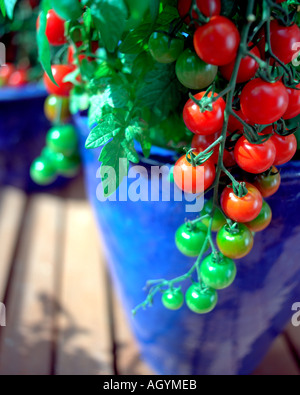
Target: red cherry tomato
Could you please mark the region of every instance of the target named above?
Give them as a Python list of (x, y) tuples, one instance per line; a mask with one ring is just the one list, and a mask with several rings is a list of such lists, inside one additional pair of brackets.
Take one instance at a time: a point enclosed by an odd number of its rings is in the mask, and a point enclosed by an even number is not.
[(194, 44), (195, 50), (199, 57), (205, 62), (213, 65), (222, 66), (230, 63), (235, 59), (240, 42), (240, 35), (234, 23), (227, 18), (222, 16), (215, 16), (206, 24), (198, 28), (194, 36)]
[[(73, 64), (75, 60), (75, 50), (73, 46), (70, 46), (68, 49), (68, 62), (69, 64)], [(91, 44), (91, 51), (85, 51), (88, 52), (95, 54), (98, 48), (99, 48), (99, 44), (98, 41), (93, 41)], [(80, 62), (84, 59), (88, 59), (86, 60), (91, 61), (95, 60), (95, 58), (87, 56), (84, 54), (77, 55)], [(78, 48), (82, 46), (82, 42), (77, 42), (76, 45), (77, 49)]]
[[(66, 21), (61, 18), (57, 15), (53, 9), (50, 9), (47, 14), (46, 35), (50, 44), (54, 46), (59, 46), (64, 44), (68, 42), (65, 36), (65, 23)], [(39, 29), (40, 23), (40, 15), (37, 20), (37, 30)]]
[(249, 192), (244, 197), (240, 197), (236, 196), (231, 186), (226, 187), (223, 192), (221, 196), (221, 205), (225, 215), (231, 219), (236, 222), (243, 223), (251, 222), (253, 220), (260, 214), (263, 204), (263, 200), (262, 196), (256, 187), (255, 188), (252, 184), (246, 183), (246, 187)]
[(245, 116), (252, 122), (256, 124), (266, 125), (277, 122), (284, 114), (288, 108), (289, 96), (285, 87), (280, 81), (273, 83), (266, 82), (259, 78), (257, 78), (249, 82), (242, 91), (241, 98), (241, 108)]
[[(283, 119), (287, 120), (290, 119), (297, 117), (300, 113), (300, 90), (298, 90), (290, 88), (286, 88), (289, 96), (289, 104), (287, 110), (283, 116)], [(295, 87), (299, 89), (300, 89), (300, 84), (299, 84)]]
[[(258, 63), (252, 58), (248, 56), (242, 59), (238, 73), (237, 79), (237, 83), (241, 83), (249, 81), (250, 79), (254, 77), (259, 67)], [(230, 63), (227, 65), (220, 67), (220, 71), (222, 75), (226, 80), (230, 81), (234, 69), (235, 63), (235, 59), (234, 61)], [(260, 58), (260, 53), (258, 47), (254, 47), (250, 52), (257, 57)], [(248, 44), (251, 48), (252, 44), (252, 43)]]
[[(215, 102), (213, 104), (213, 111), (208, 111), (202, 112), (197, 104), (193, 100), (189, 99), (184, 108), (183, 113), (183, 118), (186, 125), (189, 130), (196, 134), (203, 135), (210, 135), (215, 133), (222, 129), (224, 121), (224, 113), (226, 105), (224, 99), (220, 98)], [(197, 100), (201, 100), (205, 94), (205, 92), (201, 92), (194, 96)], [(208, 97), (211, 97), (212, 93), (209, 93)], [(214, 94), (217, 96), (217, 93)]]
[(56, 82), (57, 82), (58, 86), (55, 85), (50, 79), (46, 73), (44, 75), (44, 81), (47, 91), (51, 94), (59, 96), (68, 97), (72, 88), (73, 88), (73, 84), (69, 82), (63, 82), (64, 78), (70, 73), (74, 71), (75, 67), (71, 65), (53, 65), (52, 68), (53, 75)]
[(21, 70), (15, 70), (9, 77), (8, 82), (7, 80), (7, 85), (11, 87), (19, 87), (23, 86), (28, 83), (28, 78), (27, 71), (23, 69), (19, 69)]
[[(291, 62), (296, 59), (300, 49), (299, 45), (300, 41), (300, 31), (299, 27), (295, 24), (291, 26), (287, 27), (281, 24), (276, 20), (272, 20), (270, 28), (271, 38), (271, 44), (273, 53), (284, 63), (287, 64)], [(262, 58), (265, 59), (265, 32), (266, 31), (262, 30), (259, 35), (261, 39), (258, 45), (261, 53)]]
[(296, 153), (297, 149), (297, 140), (295, 136), (293, 135), (285, 136), (285, 137), (274, 134), (274, 135), (271, 139), (271, 140), (274, 144), (276, 149), (276, 157), (274, 163), (274, 165), (282, 165), (287, 163), (293, 158)]
[(238, 165), (244, 170), (249, 173), (258, 174), (262, 173), (268, 170), (273, 164), (275, 160), (276, 155), (276, 151), (275, 146), (271, 140), (269, 140), (262, 144), (251, 144), (245, 137), (241, 137), (238, 141), (235, 147), (234, 153), (235, 159)]
[[(178, 187), (178, 188), (187, 193), (191, 193), (195, 194), (203, 192), (209, 188), (214, 182), (216, 173), (214, 163), (210, 159), (200, 166), (194, 167), (188, 162), (184, 154), (176, 163), (174, 169), (174, 181)], [(204, 178), (203, 180), (202, 174), (204, 174)]]
[[(196, 4), (197, 4), (198, 8), (205, 16), (210, 17), (218, 15), (220, 15), (221, 11), (221, 1), (219, 0), (197, 0)], [(192, 0), (178, 0), (178, 11), (181, 18), (184, 18), (189, 12), (192, 2)], [(192, 14), (194, 19), (198, 19), (198, 15), (197, 14), (194, 10)], [(187, 16), (184, 21), (188, 24), (189, 24), (191, 20), (189, 16)]]
[(8, 63), (0, 67), (0, 86), (6, 85), (11, 75), (15, 70), (15, 66), (12, 64)]

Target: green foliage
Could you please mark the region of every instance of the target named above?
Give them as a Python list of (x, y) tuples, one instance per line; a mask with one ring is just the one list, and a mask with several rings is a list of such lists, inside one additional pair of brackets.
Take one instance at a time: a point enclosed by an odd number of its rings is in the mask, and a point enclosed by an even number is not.
[(6, 13), (9, 19), (13, 19), (13, 17), (15, 6), (18, 0), (3, 0), (1, 1), (1, 5), (0, 7), (3, 15), (6, 16)]
[(39, 29), (37, 31), (37, 41), (39, 53), (39, 60), (42, 66), (45, 71), (49, 76), (54, 83), (56, 83), (53, 76), (51, 68), (51, 55), (49, 42), (46, 35), (46, 19), (47, 13), (51, 7), (51, 0), (42, 0), (42, 9), (40, 15)]
[(79, 18), (82, 14), (83, 12), (82, 7), (79, 1), (80, 0), (51, 0), (51, 6), (60, 17), (66, 20), (75, 20)]

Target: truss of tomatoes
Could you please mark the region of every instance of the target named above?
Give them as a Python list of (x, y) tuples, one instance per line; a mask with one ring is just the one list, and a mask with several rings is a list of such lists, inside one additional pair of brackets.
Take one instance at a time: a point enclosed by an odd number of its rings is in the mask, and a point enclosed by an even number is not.
[[(217, 291), (229, 287), (235, 279), (237, 272), (234, 260), (243, 258), (251, 252), (254, 244), (254, 233), (266, 230), (272, 219), (272, 211), (265, 199), (273, 195), (278, 191), (281, 181), (280, 173), (276, 166), (288, 163), (295, 155), (297, 148), (297, 140), (293, 134), (283, 136), (278, 134), (276, 124), (280, 119), (288, 120), (300, 115), (300, 84), (294, 89), (285, 86), (281, 79), (270, 83), (256, 76), (260, 64), (254, 59), (265, 59), (265, 42), (264, 33), (260, 32), (260, 45), (256, 46), (250, 41), (249, 50), (253, 57), (247, 56), (242, 59), (236, 81), (242, 88), (240, 96), (240, 109), (234, 111), (239, 118), (230, 115), (228, 125), (228, 134), (240, 134), (233, 151), (225, 150), (222, 164), (228, 169), (237, 166), (250, 176), (252, 183), (247, 181), (247, 177), (235, 185), (229, 183), (224, 189), (212, 219), (211, 230), (217, 233), (218, 252), (214, 251), (204, 259), (200, 267), (201, 283), (193, 283), (184, 296), (180, 288), (174, 288), (163, 292), (162, 303), (167, 309), (174, 310), (181, 308), (185, 301), (190, 310), (198, 314), (210, 313), (216, 306), (218, 299)], [(194, 48), (184, 50), (183, 42), (178, 38), (171, 41), (161, 33), (152, 35), (149, 42), (150, 52), (156, 61), (164, 63), (176, 62), (176, 73), (179, 80), (187, 88), (200, 90), (184, 105), (183, 118), (188, 129), (195, 134), (192, 143), (193, 152), (182, 156), (176, 163), (173, 170), (174, 183), (186, 193), (200, 194), (214, 186), (217, 165), (219, 161), (219, 145), (213, 148), (211, 157), (202, 163), (194, 163), (192, 159), (210, 147), (221, 135), (224, 123), (224, 115), (226, 104), (222, 96), (212, 103), (212, 108), (203, 110), (198, 104), (205, 97), (219, 96), (205, 90), (214, 80), (219, 71), (225, 80), (230, 81), (234, 68), (240, 41), (240, 33), (232, 21), (220, 15), (221, 7), (221, 0), (205, 1), (196, 0), (197, 5), (202, 14), (210, 19), (203, 25), (194, 21), (196, 28), (193, 40)], [(175, 238), (176, 245), (180, 252), (189, 257), (197, 257), (208, 250), (207, 237), (214, 202), (209, 199), (200, 215), (203, 220), (185, 223), (177, 230)], [(274, 20), (271, 24), (271, 42), (274, 54), (285, 64), (291, 62), (295, 53), (293, 44), (300, 41), (300, 30), (297, 25), (283, 26)], [(250, 125), (260, 125), (263, 129), (260, 134), (269, 137), (263, 142), (258, 144), (248, 141), (243, 132), (244, 126), (240, 120)], [(178, 0), (178, 8), (180, 15), (187, 24), (191, 23), (190, 13), (191, 1)], [(191, 16), (197, 21), (198, 15), (194, 10)]]

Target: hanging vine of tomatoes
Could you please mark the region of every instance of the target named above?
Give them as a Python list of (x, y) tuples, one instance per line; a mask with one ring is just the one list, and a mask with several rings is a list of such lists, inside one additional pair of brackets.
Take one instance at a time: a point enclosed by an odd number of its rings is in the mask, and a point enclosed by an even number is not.
[[(206, 203), (200, 217), (181, 226), (176, 233), (176, 245), (184, 255), (198, 258), (189, 272), (172, 280), (148, 281), (150, 289), (147, 299), (132, 312), (152, 305), (156, 294), (162, 292), (162, 303), (167, 309), (174, 310), (180, 309), (185, 301), (190, 310), (198, 314), (210, 313), (216, 306), (218, 299), (217, 291), (227, 288), (234, 282), (238, 270), (234, 261), (242, 258), (250, 253), (254, 245), (254, 233), (266, 230), (272, 219), (272, 209), (264, 199), (276, 193), (280, 185), (280, 174), (276, 166), (289, 162), (297, 151), (297, 142), (292, 130), (288, 130), (285, 121), (300, 114), (299, 91), (299, 75), (292, 62), (295, 58), (295, 51), (299, 50), (300, 30), (295, 23), (296, 9), (288, 6), (300, 4), (294, 1), (286, 2), (284, 7), (270, 0), (259, 2), (252, 0), (245, 2), (245, 14), (233, 20), (221, 15), (221, 1), (192, 1), (178, 0), (178, 8), (182, 21), (196, 28), (192, 39), (197, 58), (190, 48), (179, 58), (177, 75), (180, 81), (189, 88), (193, 87), (188, 76), (193, 75), (196, 87), (202, 73), (210, 74), (213, 81), (213, 67), (218, 67), (223, 78), (229, 82), (227, 87), (219, 93), (215, 93), (215, 83), (206, 91), (191, 95), (183, 110), (183, 117), (186, 127), (195, 134), (191, 149), (174, 166), (174, 180), (178, 187), (188, 193), (199, 193), (202, 185), (197, 185), (196, 173), (200, 167), (204, 167), (204, 190), (214, 190), (213, 198)], [(223, 172), (230, 181), (226, 187), (220, 192), (220, 179)], [(180, 70), (182, 61), (188, 61), (191, 68), (183, 75)], [(181, 286), (184, 281), (192, 282), (184, 297)], [(230, 170), (236, 163), (243, 174), (237, 169)], [(212, 234), (217, 231), (215, 246)], [(204, 255), (209, 249), (210, 254), (203, 259)]]
[[(199, 217), (185, 223), (176, 231), (175, 244), (181, 253), (196, 260), (188, 272), (173, 280), (154, 280), (148, 282), (149, 290), (146, 300), (134, 309), (133, 313), (152, 305), (156, 295), (162, 294), (162, 303), (168, 310), (180, 309), (185, 302), (194, 313), (203, 314), (212, 311), (218, 303), (218, 291), (229, 287), (237, 276), (237, 267), (235, 261), (248, 255), (254, 246), (254, 234), (267, 228), (272, 218), (272, 211), (265, 199), (275, 194), (280, 187), (281, 179), (278, 167), (292, 159), (297, 149), (296, 131), (299, 125), (297, 118), (300, 114), (300, 81), (298, 56), (300, 47), (299, 1), (251, 0), (95, 0), (43, 0), (37, 35), (40, 59), (45, 71), (45, 84), (51, 96), (46, 105), (46, 113), (60, 122), (64, 122), (66, 103), (70, 94), (71, 113), (88, 109), (91, 132), (86, 142), (86, 149), (103, 147), (99, 159), (101, 163), (101, 177), (107, 176), (102, 169), (108, 166), (115, 168), (116, 178), (106, 184), (103, 195), (108, 196), (115, 192), (128, 170), (128, 162), (139, 163), (141, 155), (133, 144), (138, 141), (146, 158), (150, 155), (151, 144), (175, 149), (180, 156), (175, 164), (171, 177), (179, 188), (188, 193), (203, 194), (203, 184), (197, 174), (203, 172), (205, 193), (213, 190), (213, 198), (207, 201)], [(70, 156), (73, 148), (70, 125), (52, 129), (47, 138), (47, 149)], [(182, 289), (183, 282), (190, 282), (190, 286), (184, 296)], [(119, 158), (126, 159), (124, 168), (119, 168)], [(53, 175), (45, 170), (45, 177), (47, 182)], [(58, 47), (57, 53), (52, 57), (50, 49)], [(215, 244), (213, 232), (217, 232)], [(44, 167), (39, 163), (36, 169)]]

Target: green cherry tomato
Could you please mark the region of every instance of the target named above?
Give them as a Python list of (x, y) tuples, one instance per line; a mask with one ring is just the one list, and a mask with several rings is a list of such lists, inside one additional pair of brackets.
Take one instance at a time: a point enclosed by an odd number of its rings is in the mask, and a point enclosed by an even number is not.
[(72, 125), (62, 125), (60, 126), (56, 126), (49, 130), (46, 137), (47, 145), (51, 150), (58, 153), (62, 153), (64, 155), (72, 155), (76, 151), (78, 144), (78, 140), (77, 135), (75, 129)]
[(230, 286), (234, 281), (237, 273), (236, 266), (233, 260), (220, 254), (218, 259), (212, 254), (203, 260), (200, 270), (201, 275), (202, 279), (207, 286), (214, 289), (221, 290), (226, 288)]
[(194, 284), (186, 291), (186, 303), (189, 309), (195, 313), (200, 314), (206, 314), (212, 311), (216, 307), (218, 300), (218, 295), (215, 289), (208, 288), (202, 289), (199, 284)]
[(245, 224), (252, 232), (259, 232), (265, 230), (270, 224), (272, 220), (272, 211), (269, 205), (266, 201), (265, 202), (264, 200), (262, 209), (260, 213), (257, 218), (250, 222)]
[(178, 310), (183, 306), (184, 300), (184, 296), (181, 290), (179, 289), (172, 289), (174, 290), (169, 289), (168, 291), (165, 291), (162, 297), (162, 302), (165, 308), (166, 308), (170, 310)]
[(166, 64), (171, 63), (176, 61), (182, 52), (184, 48), (184, 43), (183, 39), (173, 39), (169, 44), (169, 36), (165, 34), (157, 32), (154, 32), (151, 36), (148, 43), (150, 52), (152, 56), (157, 62)]
[[(221, 210), (217, 207), (214, 213), (212, 227), (212, 231), (216, 232), (220, 230), (226, 223), (226, 219), (224, 215)], [(212, 211), (213, 205), (213, 201), (211, 198), (210, 200), (206, 202), (202, 211), (201, 212), (201, 216), (208, 215), (206, 214), (210, 215)], [(210, 217), (209, 217), (202, 219), (202, 223), (207, 227), (209, 227), (210, 221)]]
[(67, 97), (61, 97), (54, 95), (49, 95), (45, 102), (44, 109), (45, 115), (47, 119), (51, 122), (55, 122), (56, 121), (64, 123), (70, 119), (69, 100)]
[(254, 241), (252, 233), (246, 225), (237, 223), (234, 228), (230, 229), (229, 225), (223, 226), (217, 235), (217, 244), (220, 250), (226, 257), (234, 259), (240, 259), (244, 257), (249, 254), (253, 247)]
[[(203, 224), (199, 223), (191, 225), (187, 223), (181, 226), (177, 231), (175, 237), (175, 241), (178, 249), (185, 255), (191, 257), (195, 257), (199, 255), (201, 251), (205, 241), (207, 234), (207, 228)], [(208, 244), (206, 249), (208, 249)]]
[(64, 155), (60, 153), (56, 153), (54, 159), (54, 165), (58, 173), (63, 176), (72, 178), (78, 174), (80, 167), (80, 159), (78, 155), (74, 155), (69, 157)]
[(51, 161), (44, 157), (40, 157), (36, 159), (35, 159), (31, 166), (30, 170), (30, 174), (31, 178), (36, 184), (44, 186), (51, 184), (54, 182), (57, 176), (55, 168), (52, 163)]
[(214, 81), (218, 71), (218, 66), (210, 65), (206, 63), (199, 58), (196, 53), (189, 49), (187, 49), (181, 54), (176, 63), (176, 74), (179, 81), (187, 88), (197, 90), (201, 90), (209, 86)]

